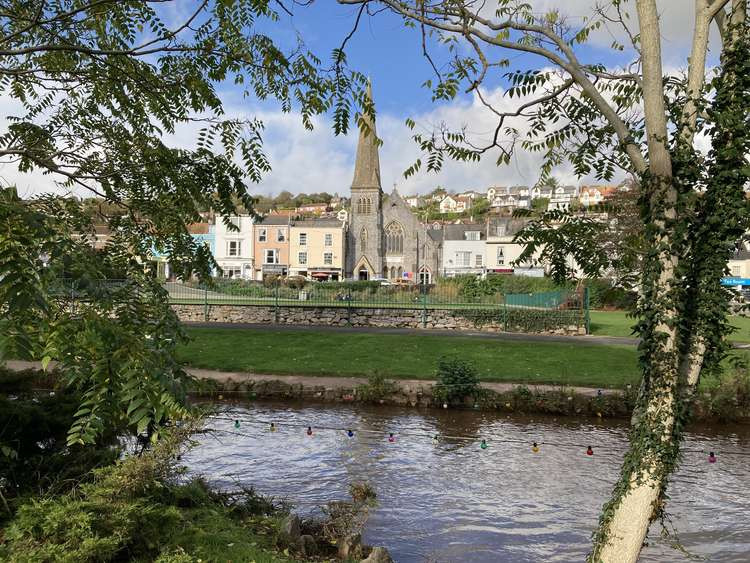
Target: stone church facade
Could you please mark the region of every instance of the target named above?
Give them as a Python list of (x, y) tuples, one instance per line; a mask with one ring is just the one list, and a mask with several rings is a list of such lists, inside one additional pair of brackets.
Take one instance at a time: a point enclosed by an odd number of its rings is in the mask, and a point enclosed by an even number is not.
[(364, 280), (383, 277), (391, 280), (406, 279), (421, 283), (432, 283), (438, 272), (441, 248), (440, 239), (441, 231), (428, 228), (421, 224), (395, 189), (389, 194), (383, 194), (381, 183), (378, 146), (376, 141), (375, 124), (371, 123), (368, 132), (360, 131), (353, 179), (351, 187), (350, 213), (348, 217), (346, 277), (358, 280)]

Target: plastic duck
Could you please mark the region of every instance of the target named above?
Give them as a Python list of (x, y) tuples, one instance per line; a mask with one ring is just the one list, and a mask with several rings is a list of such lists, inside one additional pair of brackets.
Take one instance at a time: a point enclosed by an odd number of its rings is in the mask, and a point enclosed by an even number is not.
[(392, 432), (388, 434), (390, 435), (389, 436), (388, 441), (392, 443), (396, 441), (396, 440), (393, 433)]
[(717, 459), (713, 451), (710, 451), (708, 459), (709, 463), (714, 463), (718, 460)]
[(532, 451), (533, 453), (537, 453), (539, 452), (539, 448), (537, 442), (533, 442), (532, 447)]
[(234, 427), (236, 428), (240, 428), (240, 422), (239, 420), (235, 420), (234, 423)]
[(312, 428), (309, 425), (306, 432), (308, 436), (312, 436), (313, 434)]
[(487, 449), (488, 447), (488, 446), (485, 439), (482, 439), (480, 444), (480, 448), (483, 449)]
[(270, 430), (271, 432), (275, 432), (276, 431), (276, 427), (274, 423), (270, 423)]
[(590, 456), (594, 455), (594, 454), (593, 450), (591, 446), (588, 446), (587, 449), (586, 454)]
[(350, 428), (347, 432), (347, 436), (351, 438), (352, 437), (354, 436), (354, 433)]

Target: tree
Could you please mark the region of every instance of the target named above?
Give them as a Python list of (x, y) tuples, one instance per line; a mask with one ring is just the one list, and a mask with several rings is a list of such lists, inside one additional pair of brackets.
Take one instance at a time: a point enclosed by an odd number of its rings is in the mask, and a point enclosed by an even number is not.
[[(665, 77), (663, 70), (660, 21), (655, 0), (635, 0), (634, 18), (625, 0), (613, 0), (595, 9), (582, 23), (555, 10), (540, 15), (528, 4), (510, 0), (499, 0), (493, 8), (477, 0), (338, 0), (344, 4), (359, 4), (362, 11), (390, 10), (423, 35), (423, 50), (437, 77), (426, 82), (436, 100), (452, 100), (463, 86), (492, 111), (496, 120), (494, 137), (488, 144), (473, 143), (464, 129), (453, 131), (444, 126), (431, 134), (413, 135), (424, 154), (406, 173), (440, 170), (445, 158), (474, 162), (487, 154), (496, 154), (498, 164), (508, 164), (514, 151), (524, 149), (543, 154), (542, 178), (565, 159), (572, 163), (579, 176), (591, 173), (608, 180), (620, 169), (638, 177), (644, 241), (636, 331), (641, 338), (640, 359), (643, 377), (623, 469), (610, 501), (605, 505), (594, 539), (591, 561), (636, 561), (651, 521), (662, 513), (668, 479), (679, 459), (679, 446), (691, 399), (702, 374), (716, 369), (724, 350), (728, 293), (718, 284), (734, 244), (748, 226), (743, 187), (748, 179), (748, 111), (750, 107), (749, 38), (746, 0), (693, 0), (695, 22), (686, 71)], [(630, 54), (629, 64), (615, 69), (593, 60), (580, 46), (602, 26), (619, 26), (623, 39), (613, 41), (612, 49)], [(510, 66), (520, 53), (536, 60), (535, 69), (519, 68), (506, 71), (507, 96), (521, 98), (513, 111), (494, 108), (481, 87), (489, 77)], [(710, 26), (717, 25), (722, 43), (720, 74), (706, 78)], [(433, 37), (451, 57), (445, 66), (434, 65), (435, 53), (427, 51)], [(713, 146), (707, 155), (699, 153), (694, 144), (697, 133), (709, 136)], [(521, 133), (517, 121), (526, 121), (528, 133)], [(552, 229), (536, 229), (540, 237)], [(596, 232), (585, 223), (583, 232)], [(559, 260), (559, 275), (566, 266)]]
[[(336, 134), (346, 132), (355, 103), (369, 114), (373, 110), (364, 97), (364, 77), (346, 70), (344, 55), (336, 53), (328, 70), (301, 43), (284, 51), (269, 34), (277, 17), (271, 0), (201, 0), (190, 4), (159, 0), (0, 0), (0, 92), (19, 107), (0, 136), (0, 159), (24, 172), (38, 170), (56, 179), (60, 188), (100, 199), (95, 213), (75, 199), (43, 195), (24, 202), (12, 188), (0, 192), (0, 362), (10, 357), (41, 359), (44, 365), (56, 361), (62, 381), (82, 392), (84, 399), (68, 438), (70, 443), (92, 443), (113, 420), (127, 420), (134, 432), (157, 436), (159, 424), (185, 414), (181, 401), (185, 376), (173, 353), (183, 334), (169, 305), (166, 293), (148, 270), (154, 250), (166, 255), (179, 276), (207, 277), (214, 263), (208, 249), (191, 238), (186, 224), (200, 220), (200, 211), (213, 210), (226, 219), (240, 208), (252, 214), (254, 202), (245, 181), (257, 182), (271, 166), (262, 151), (262, 121), (227, 117), (216, 87), (222, 82), (234, 83), (255, 100), (276, 100), (284, 111), (298, 109), (305, 127), (312, 128), (313, 115), (332, 110)], [(182, 128), (196, 127), (195, 150), (171, 147), (164, 140), (165, 133), (188, 137)], [(105, 250), (92, 252), (93, 216), (113, 234)], [(114, 270), (128, 279), (116, 285), (104, 280)]]

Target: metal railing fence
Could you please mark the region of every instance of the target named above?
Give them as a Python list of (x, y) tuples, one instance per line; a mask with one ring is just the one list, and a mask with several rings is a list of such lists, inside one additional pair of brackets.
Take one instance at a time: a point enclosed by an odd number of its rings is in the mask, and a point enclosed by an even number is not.
[[(422, 311), (425, 319), (429, 310), (454, 310), (459, 314), (474, 321), (478, 327), (489, 322), (529, 332), (574, 325), (589, 330), (588, 291), (584, 290), (559, 290), (533, 293), (474, 293), (457, 283), (441, 283), (433, 285), (397, 284), (383, 285), (377, 282), (341, 282), (279, 283), (267, 284), (243, 280), (217, 279), (208, 284), (178, 281), (164, 282), (163, 286), (172, 305), (200, 305), (206, 308), (216, 305), (235, 305), (281, 307), (323, 307), (404, 309)], [(60, 279), (50, 289), (52, 294), (66, 299), (87, 300), (128, 291), (130, 281), (114, 279), (87, 281)]]

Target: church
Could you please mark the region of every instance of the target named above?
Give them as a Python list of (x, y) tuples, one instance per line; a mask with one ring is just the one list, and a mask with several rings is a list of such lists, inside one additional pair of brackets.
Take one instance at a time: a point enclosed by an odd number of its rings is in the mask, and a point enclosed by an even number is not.
[(391, 280), (405, 279), (420, 283), (431, 284), (437, 274), (440, 262), (441, 240), (442, 231), (423, 226), (414, 215), (410, 208), (394, 188), (390, 194), (384, 194), (381, 184), (379, 154), (374, 123), (368, 123), (370, 132), (360, 130), (353, 181), (351, 187), (350, 211), (348, 215), (346, 277), (357, 280), (384, 278)]

